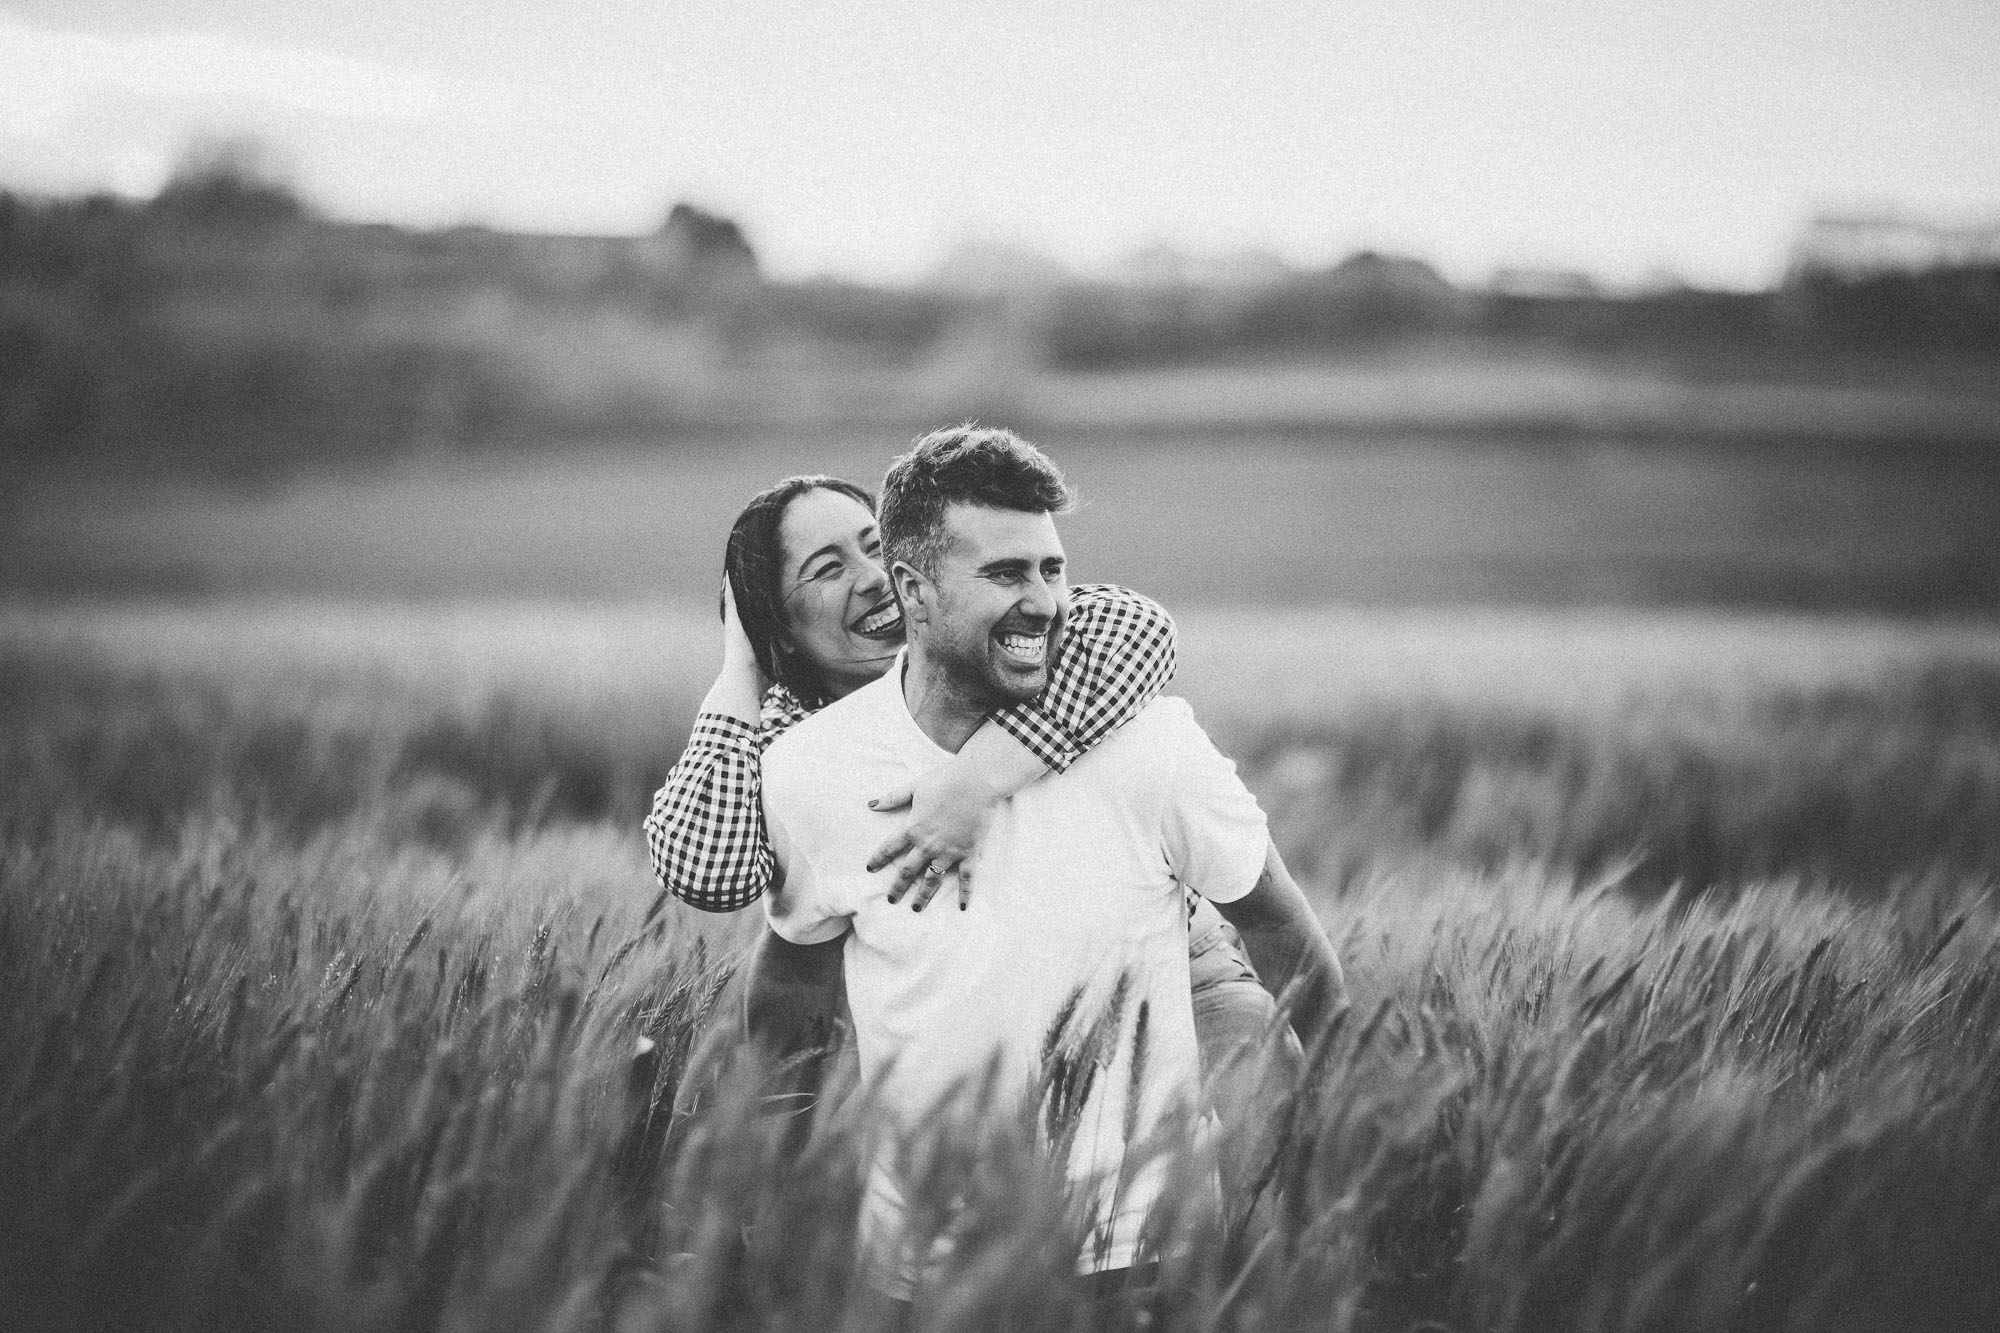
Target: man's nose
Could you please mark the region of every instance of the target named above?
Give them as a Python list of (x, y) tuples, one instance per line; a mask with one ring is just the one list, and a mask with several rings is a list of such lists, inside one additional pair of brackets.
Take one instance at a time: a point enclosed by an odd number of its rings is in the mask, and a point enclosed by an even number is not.
[(1020, 603), (1022, 611), (1044, 619), (1053, 619), (1058, 610), (1057, 586), (1053, 581), (1036, 575), (1030, 575)]

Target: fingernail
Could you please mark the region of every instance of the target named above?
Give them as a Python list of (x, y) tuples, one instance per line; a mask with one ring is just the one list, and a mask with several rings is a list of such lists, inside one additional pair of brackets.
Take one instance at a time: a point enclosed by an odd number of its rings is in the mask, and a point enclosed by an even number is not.
[(868, 808), (875, 809), (878, 803), (877, 799), (871, 798), (866, 803)]

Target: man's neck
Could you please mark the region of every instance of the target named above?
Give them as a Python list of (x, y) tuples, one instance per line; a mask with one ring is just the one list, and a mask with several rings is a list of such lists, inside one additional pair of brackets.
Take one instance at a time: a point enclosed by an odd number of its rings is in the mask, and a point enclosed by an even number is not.
[(930, 661), (913, 645), (905, 660), (902, 684), (904, 699), (913, 719), (924, 733), (942, 749), (955, 754), (985, 720), (993, 705), (960, 689), (938, 665)]

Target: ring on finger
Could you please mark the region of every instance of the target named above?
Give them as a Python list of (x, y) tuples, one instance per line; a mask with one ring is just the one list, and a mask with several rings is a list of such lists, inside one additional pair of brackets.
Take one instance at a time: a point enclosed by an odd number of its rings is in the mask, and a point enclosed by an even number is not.
[(930, 862), (924, 872), (925, 877), (933, 879), (941, 877), (949, 868), (940, 862)]

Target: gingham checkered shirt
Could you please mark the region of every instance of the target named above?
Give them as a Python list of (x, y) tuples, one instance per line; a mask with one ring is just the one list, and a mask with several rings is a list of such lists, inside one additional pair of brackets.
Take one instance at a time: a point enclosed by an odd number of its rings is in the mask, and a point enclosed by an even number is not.
[[(764, 697), (758, 725), (718, 713), (699, 714), (685, 750), (656, 795), (644, 827), (654, 874), (663, 887), (694, 908), (716, 912), (734, 911), (753, 903), (770, 887), (775, 865), (764, 824), (761, 797), (761, 753), (773, 740), (813, 711), (785, 686), (773, 685)], [(1140, 594), (1113, 585), (1087, 584), (1071, 588), (1065, 629), (1042, 698), (992, 713), (990, 717), (1057, 773), (1154, 699), (1174, 675), (1178, 631), (1166, 609)]]

